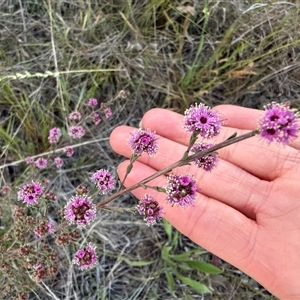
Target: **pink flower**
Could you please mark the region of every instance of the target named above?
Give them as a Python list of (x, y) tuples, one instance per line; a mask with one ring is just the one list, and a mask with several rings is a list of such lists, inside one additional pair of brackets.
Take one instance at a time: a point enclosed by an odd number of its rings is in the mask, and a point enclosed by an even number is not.
[(110, 191), (114, 189), (116, 182), (116, 181), (111, 173), (106, 170), (102, 169), (97, 171), (92, 175), (91, 180), (96, 183), (99, 190), (101, 194), (106, 194), (110, 192)]
[(33, 183), (26, 184), (22, 186), (18, 193), (18, 200), (20, 200), (29, 205), (33, 205), (37, 203), (43, 192), (43, 188), (41, 184), (37, 182), (31, 182)]
[(145, 130), (140, 129), (135, 131), (134, 131), (129, 138), (128, 141), (129, 146), (133, 149), (133, 154), (139, 156), (143, 154), (143, 152), (145, 152), (151, 157), (155, 156), (158, 150), (158, 143), (157, 145), (158, 136), (153, 132), (149, 129), (145, 129)]
[(57, 197), (53, 192), (49, 191), (47, 192), (46, 192), (44, 196), (45, 200), (52, 201), (56, 201), (57, 199)]
[(55, 226), (53, 222), (49, 221), (47, 222), (43, 220), (43, 221), (39, 222), (41, 223), (35, 227), (34, 232), (34, 233), (38, 238), (47, 234), (48, 233), (54, 233)]
[(190, 175), (187, 173), (182, 175), (172, 174), (168, 175), (167, 180), (167, 186), (165, 187), (167, 195), (167, 201), (173, 206), (181, 206), (185, 207), (189, 205), (193, 206), (196, 198), (197, 194), (196, 180)]
[(155, 224), (157, 220), (160, 220), (164, 214), (162, 206), (159, 206), (159, 203), (150, 195), (146, 194), (141, 200), (141, 204), (137, 205), (137, 209), (140, 214), (145, 216), (144, 220), (148, 226)]
[(110, 108), (108, 108), (110, 107), (106, 108), (104, 112), (105, 112), (105, 115), (106, 119), (110, 118), (112, 116), (112, 112)]
[(78, 227), (83, 227), (85, 226), (94, 220), (96, 216), (96, 208), (94, 204), (92, 203), (92, 199), (89, 197), (84, 195), (80, 196), (78, 195), (76, 196), (71, 198), (67, 204), (64, 209), (64, 215), (66, 219), (69, 223), (70, 224), (76, 223)]
[[(207, 171), (211, 171), (216, 166), (218, 162), (218, 158), (216, 152), (209, 154), (200, 158), (196, 158), (192, 161), (199, 167), (202, 168)], [(196, 141), (192, 147), (190, 151), (192, 152), (190, 153), (194, 153), (206, 150), (215, 145), (208, 143), (201, 142), (203, 143), (197, 143)]]
[(59, 128), (55, 127), (49, 130), (49, 135), (48, 137), (49, 143), (53, 144), (58, 142), (59, 139), (61, 135), (61, 130)]
[(36, 165), (39, 169), (43, 169), (47, 167), (47, 159), (43, 158), (38, 158), (35, 162)]
[(56, 157), (54, 160), (54, 164), (55, 163), (57, 168), (59, 168), (63, 166), (64, 162), (63, 161), (60, 157)]
[(101, 119), (98, 113), (94, 113), (93, 116), (93, 121), (95, 125), (98, 125), (101, 121)]
[(1, 190), (1, 192), (4, 196), (5, 195), (11, 191), (11, 187), (8, 185), (4, 185)]
[(85, 132), (84, 128), (81, 126), (70, 126), (68, 132), (69, 136), (71, 136), (73, 138), (78, 139), (82, 137), (83, 135), (84, 137)]
[(196, 105), (191, 105), (191, 107), (185, 111), (185, 115), (184, 117), (183, 124), (185, 129), (190, 132), (194, 132), (198, 133), (202, 137), (208, 139), (213, 138), (218, 135), (223, 124), (223, 120), (217, 112), (212, 110), (207, 106), (201, 103), (199, 105), (195, 104)]
[(34, 160), (31, 156), (27, 156), (29, 157), (26, 157), (26, 164), (30, 164), (34, 162)]
[(69, 115), (69, 119), (72, 120), (80, 120), (81, 118), (81, 114), (79, 112), (75, 111), (73, 113), (72, 111)]
[(66, 153), (66, 156), (71, 157), (73, 156), (74, 152), (73, 147), (69, 146), (67, 146), (64, 148), (64, 152)]
[(97, 106), (98, 102), (97, 99), (93, 98), (88, 100), (88, 104), (87, 105), (91, 107), (93, 106)]
[(281, 104), (273, 102), (265, 106), (265, 113), (263, 117), (259, 122), (260, 126), (260, 136), (265, 139), (269, 142), (275, 142), (285, 144), (298, 137), (299, 132), (300, 128), (299, 117), (300, 117), (299, 113), (289, 107), (289, 103)]
[(98, 259), (97, 255), (95, 251), (96, 247), (90, 243), (86, 247), (77, 251), (73, 260), (72, 259), (73, 264), (77, 264), (80, 268), (82, 270), (86, 269), (91, 268), (97, 263), (97, 259)]

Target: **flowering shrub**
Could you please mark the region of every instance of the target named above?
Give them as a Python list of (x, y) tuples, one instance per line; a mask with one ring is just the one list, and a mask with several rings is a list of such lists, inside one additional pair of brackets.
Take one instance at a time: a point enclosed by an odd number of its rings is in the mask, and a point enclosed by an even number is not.
[[(258, 122), (259, 128), (238, 137), (233, 136), (222, 142), (215, 145), (206, 141), (216, 137), (220, 133), (224, 120), (219, 114), (203, 104), (193, 105), (185, 112), (182, 125), (184, 129), (192, 134), (186, 151), (180, 160), (168, 167), (150, 176), (130, 187), (124, 189), (123, 184), (127, 176), (131, 171), (137, 158), (143, 155), (147, 155), (153, 159), (159, 150), (159, 136), (149, 128), (136, 130), (129, 135), (127, 142), (132, 152), (132, 156), (124, 178), (120, 184), (119, 190), (97, 204), (94, 194), (108, 195), (116, 188), (117, 182), (112, 173), (104, 169), (98, 170), (91, 175), (90, 182), (78, 185), (74, 196), (70, 198), (62, 210), (63, 222), (58, 226), (48, 218), (48, 211), (49, 205), (57, 200), (57, 195), (49, 189), (49, 182), (41, 181), (43, 184), (36, 181), (22, 185), (18, 192), (17, 199), (26, 205), (16, 208), (13, 216), (16, 220), (13, 234), (7, 235), (6, 244), (2, 241), (1, 250), (6, 251), (6, 245), (17, 245), (18, 254), (26, 257), (26, 263), (19, 267), (25, 272), (30, 271), (35, 281), (41, 281), (58, 273), (57, 253), (46, 244), (42, 243), (46, 254), (41, 258), (37, 259), (37, 254), (29, 239), (28, 235), (37, 242), (51, 234), (56, 234), (56, 245), (67, 245), (77, 240), (80, 236), (77, 230), (67, 229), (73, 225), (82, 230), (97, 218), (97, 210), (103, 208), (121, 194), (140, 187), (159, 192), (165, 193), (165, 205), (175, 206), (184, 208), (193, 207), (201, 190), (197, 186), (196, 179), (188, 172), (180, 173), (174, 168), (190, 165), (190, 162), (206, 171), (211, 171), (218, 166), (217, 150), (256, 135), (270, 143), (274, 142), (284, 144), (288, 143), (297, 137), (300, 129), (298, 112), (291, 109), (288, 104), (271, 103), (265, 107), (265, 112), (263, 116)], [(164, 215), (164, 207), (149, 192), (142, 197), (139, 204), (134, 207), (133, 211), (142, 215), (146, 225), (151, 226), (158, 222)], [(89, 243), (84, 247), (77, 250), (72, 261), (82, 270), (90, 268), (97, 264), (98, 258), (94, 244)], [(56, 156), (53, 160), (40, 157), (34, 161), (34, 157), (27, 157), (25, 161), (30, 166), (44, 169), (51, 165), (61, 169), (64, 165), (64, 160), (74, 155), (74, 149), (70, 144), (61, 149), (67, 158)], [(91, 111), (88, 117), (96, 125), (100, 123), (100, 112), (107, 119), (111, 117), (113, 111), (108, 107), (102, 104), (102, 110), (95, 111), (99, 101), (95, 99), (89, 99), (86, 105)], [(49, 131), (48, 140), (52, 147), (57, 147), (64, 130), (54, 127)], [(84, 126), (79, 124), (70, 126), (67, 125), (69, 137), (76, 139), (82, 138), (85, 134)], [(148, 182), (162, 175), (166, 175), (166, 182), (163, 187), (147, 186)], [(86, 120), (80, 112), (74, 111), (69, 114), (69, 118), (72, 122)], [(7, 184), (1, 188), (1, 195), (7, 197), (12, 193), (11, 189)], [(1, 263), (3, 271), (8, 269), (9, 262), (3, 258)], [(96, 189), (98, 193), (92, 193)]]

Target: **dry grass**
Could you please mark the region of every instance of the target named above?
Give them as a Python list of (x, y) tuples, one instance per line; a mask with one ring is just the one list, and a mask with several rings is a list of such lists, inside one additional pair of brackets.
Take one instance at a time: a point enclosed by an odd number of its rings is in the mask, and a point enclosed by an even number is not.
[[(1, 185), (7, 182), (17, 187), (33, 175), (49, 178), (60, 199), (57, 205), (57, 211), (74, 192), (74, 188), (78, 183), (87, 181), (94, 170), (109, 167), (113, 172), (121, 158), (111, 151), (108, 142), (109, 134), (114, 127), (123, 124), (136, 126), (144, 112), (153, 107), (163, 107), (182, 112), (191, 102), (200, 101), (212, 106), (221, 103), (230, 103), (258, 109), (270, 101), (291, 101), (292, 105), (299, 108), (300, 58), (299, 5), (286, 1), (186, 1), (156, 0), (148, 1), (52, 0), (0, 0), (0, 134), (1, 166)], [(163, 271), (169, 267), (160, 255), (169, 240), (162, 224), (149, 229), (138, 219), (128, 213), (116, 213), (101, 211), (97, 222), (82, 234), (83, 239), (97, 243), (100, 260), (96, 268), (88, 272), (80, 272), (63, 258), (58, 278), (39, 285), (31, 295), (31, 299), (204, 299), (275, 299), (250, 278), (223, 262), (224, 273), (210, 276), (194, 271), (186, 271), (186, 276), (200, 280), (215, 289), (212, 295), (200, 295), (176, 278), (174, 291), (172, 295)], [(116, 97), (120, 90), (126, 90), (127, 99), (119, 99), (113, 103), (114, 118), (102, 124), (99, 130), (90, 127), (85, 140), (91, 144), (78, 144), (76, 157), (68, 163), (60, 173), (53, 169), (32, 175), (24, 163), (13, 163), (31, 155), (39, 155), (49, 151), (48, 130), (54, 126), (65, 127), (68, 113), (76, 109), (84, 111), (87, 99), (94, 97), (106, 102)], [(198, 260), (211, 261), (210, 255), (182, 236), (174, 234), (172, 251), (176, 254), (192, 250), (198, 251)], [(115, 207), (120, 205), (128, 207), (137, 203), (129, 195), (114, 202)], [(9, 220), (1, 218), (5, 230), (9, 230)], [(69, 252), (74, 253), (73, 249), (60, 250), (62, 257)]]

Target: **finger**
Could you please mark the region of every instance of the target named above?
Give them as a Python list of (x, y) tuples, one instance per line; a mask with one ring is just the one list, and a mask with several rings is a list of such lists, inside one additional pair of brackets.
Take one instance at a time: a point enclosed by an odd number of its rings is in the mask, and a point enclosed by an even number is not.
[[(165, 194), (140, 188), (133, 191), (133, 193), (139, 200), (146, 193), (152, 194), (159, 203), (164, 206), (165, 218), (175, 227), (181, 232), (198, 244), (239, 268), (245, 270), (245, 266), (249, 265), (250, 252), (252, 248), (251, 242), (254, 238), (257, 226), (255, 222), (250, 220), (242, 214), (234, 209), (222, 203), (215, 200), (199, 194), (195, 202), (195, 206), (183, 209), (180, 207), (173, 207), (165, 202)], [(129, 186), (152, 174), (155, 170), (150, 167), (139, 162), (136, 162), (124, 185)], [(118, 172), (120, 177), (124, 177), (128, 164), (128, 160), (119, 166)], [(152, 181), (150, 185), (163, 185), (165, 181), (164, 175)]]
[(226, 118), (226, 122), (225, 124), (226, 126), (243, 130), (253, 130), (257, 128), (258, 126), (258, 120), (264, 115), (264, 111), (237, 106), (231, 105), (220, 105), (213, 108), (214, 111), (217, 111)]
[[(270, 145), (257, 137), (254, 137), (224, 148), (218, 151), (221, 159), (222, 158), (228, 161), (251, 174), (261, 179), (271, 181), (281, 175), (284, 170), (288, 170), (293, 167), (296, 159), (299, 159), (299, 151), (288, 146)], [(143, 127), (150, 128), (155, 131), (161, 136), (174, 141), (183, 145), (188, 145), (190, 134), (185, 131), (182, 126), (182, 122), (183, 116), (179, 114), (166, 110), (160, 109), (153, 109), (146, 113), (142, 120)], [(235, 133), (239, 135), (246, 133), (247, 131), (224, 126), (221, 131), (220, 135), (212, 142), (217, 143), (225, 140), (230, 136)]]
[[(180, 172), (186, 171), (194, 175), (202, 194), (216, 199), (231, 206), (245, 214), (248, 217), (254, 219), (257, 212), (257, 209), (260, 205), (261, 197), (259, 193), (261, 189), (266, 189), (267, 182), (264, 182), (226, 161), (220, 160), (219, 164), (211, 173), (194, 166), (186, 166), (180, 168)], [(186, 147), (168, 139), (161, 137), (159, 145), (160, 148), (155, 158), (149, 158), (146, 154), (139, 158), (140, 162), (147, 164), (156, 171), (164, 169), (181, 158)], [(123, 142), (132, 131), (131, 127), (122, 126), (114, 130), (111, 135), (111, 145), (114, 150), (124, 156), (129, 158), (132, 154), (131, 148)]]
[[(264, 111), (255, 109), (246, 108), (238, 106), (230, 105), (220, 105), (213, 108), (213, 110), (217, 111), (226, 117), (226, 126), (229, 127), (247, 130), (253, 130), (259, 127), (259, 120), (264, 116)], [(300, 137), (291, 141), (288, 145), (296, 149), (300, 149)]]

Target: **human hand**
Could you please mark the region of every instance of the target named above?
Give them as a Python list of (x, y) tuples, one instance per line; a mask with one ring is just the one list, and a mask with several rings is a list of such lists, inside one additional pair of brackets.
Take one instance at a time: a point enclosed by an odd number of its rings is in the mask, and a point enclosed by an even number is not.
[[(269, 144), (257, 136), (218, 150), (220, 160), (216, 168), (209, 173), (192, 165), (179, 168), (178, 173), (186, 171), (195, 176), (199, 191), (194, 207), (173, 207), (165, 202), (165, 194), (152, 191), (150, 192), (160, 204), (164, 206), (165, 218), (182, 233), (203, 247), (251, 276), (277, 297), (281, 299), (300, 299), (300, 287), (299, 283), (300, 265), (300, 166), (299, 139), (286, 146)], [(164, 109), (152, 109), (146, 113), (142, 120), (142, 126), (155, 131), (160, 136), (158, 155), (154, 158), (143, 155), (135, 163), (124, 184), (127, 187), (132, 185), (175, 162), (181, 159), (189, 141), (190, 134), (182, 128), (182, 115)], [(226, 118), (226, 124), (214, 143), (221, 142), (236, 132), (240, 135), (256, 128), (261, 111), (228, 105), (223, 105), (215, 108)], [(133, 151), (125, 142), (134, 128), (121, 125), (111, 133), (111, 145), (114, 150), (124, 156), (131, 157)], [(163, 187), (166, 183), (166, 176), (160, 176), (148, 184)], [(119, 165), (118, 173), (120, 178), (124, 178), (129, 161), (125, 161)], [(145, 193), (144, 189), (140, 188), (132, 192), (139, 200)]]

